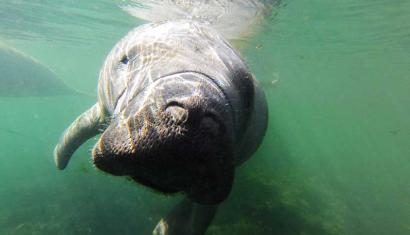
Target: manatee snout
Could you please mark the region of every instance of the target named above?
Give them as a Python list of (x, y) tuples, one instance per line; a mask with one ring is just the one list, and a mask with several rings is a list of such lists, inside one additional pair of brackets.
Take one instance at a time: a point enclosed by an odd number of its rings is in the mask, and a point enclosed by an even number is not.
[[(135, 105), (131, 102), (127, 108), (111, 122), (110, 126), (106, 129), (93, 149), (93, 157), (95, 166), (99, 169), (114, 175), (128, 175), (138, 182), (163, 192), (172, 192), (183, 191), (194, 194), (192, 185), (202, 185), (212, 191), (212, 187), (218, 187), (221, 171), (228, 172), (226, 168), (232, 168), (231, 141), (228, 132), (231, 128), (228, 121), (230, 112), (226, 107), (226, 101), (218, 89), (212, 89), (207, 86), (203, 86), (203, 82), (190, 84), (180, 83), (168, 84), (173, 80), (168, 80), (163, 84), (157, 84), (151, 92), (145, 92), (142, 97), (136, 97), (136, 101), (145, 100), (144, 104)], [(186, 95), (182, 92), (173, 90), (184, 88)], [(200, 182), (204, 180), (212, 182)], [(138, 109), (133, 107), (143, 107)]]
[(129, 137), (126, 128), (121, 128), (110, 126), (104, 133), (94, 147), (92, 153), (94, 165), (101, 170), (111, 174), (119, 176), (128, 175), (132, 174), (132, 166), (135, 165), (135, 160), (130, 156), (134, 152), (133, 147), (134, 146)]
[(139, 169), (142, 163), (153, 160), (161, 156), (173, 154), (177, 151), (177, 144), (183, 141), (189, 134), (187, 133), (188, 110), (178, 103), (173, 102), (164, 106), (163, 110), (154, 114), (151, 111), (152, 107), (148, 106), (133, 116), (116, 120), (106, 129), (94, 147), (92, 153), (95, 166), (100, 169), (111, 174), (120, 176), (125, 175), (135, 176), (140, 170), (145, 171), (144, 169)]

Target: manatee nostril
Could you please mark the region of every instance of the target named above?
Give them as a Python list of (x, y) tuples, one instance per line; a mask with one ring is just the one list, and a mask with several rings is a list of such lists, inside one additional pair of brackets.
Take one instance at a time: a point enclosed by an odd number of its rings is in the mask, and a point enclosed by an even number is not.
[(179, 107), (184, 108), (184, 105), (179, 102), (175, 101), (171, 101), (166, 104), (166, 108), (165, 109), (169, 108), (170, 107), (175, 106)]
[(208, 132), (213, 136), (216, 137), (221, 130), (221, 127), (218, 122), (214, 119), (208, 116), (204, 116), (202, 120), (201, 121), (200, 128), (207, 131)]
[(206, 112), (208, 113), (205, 113), (200, 122), (200, 129), (209, 133), (213, 136), (215, 137), (221, 134), (225, 133), (225, 126), (224, 126), (222, 121), (221, 120), (217, 115), (217, 114), (210, 112)]
[(177, 102), (173, 101), (169, 103), (168, 103), (165, 109), (165, 112), (169, 114), (173, 117), (174, 121), (180, 123), (185, 123), (188, 118), (188, 110), (181, 104)]

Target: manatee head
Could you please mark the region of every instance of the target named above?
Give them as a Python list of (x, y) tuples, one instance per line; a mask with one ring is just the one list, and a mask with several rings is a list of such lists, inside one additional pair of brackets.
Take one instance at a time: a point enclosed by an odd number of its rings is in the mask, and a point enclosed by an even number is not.
[(115, 116), (96, 144), (93, 150), (93, 159), (95, 166), (101, 170), (114, 175), (129, 176), (136, 181), (164, 193), (184, 192), (194, 201), (204, 204), (212, 204), (219, 203), (227, 197), (231, 189), (234, 172), (232, 150), (233, 134), (233, 111), (230, 103), (223, 91), (210, 77), (202, 74), (190, 72), (183, 72), (163, 77), (158, 79), (133, 98), (128, 103), (119, 114)]

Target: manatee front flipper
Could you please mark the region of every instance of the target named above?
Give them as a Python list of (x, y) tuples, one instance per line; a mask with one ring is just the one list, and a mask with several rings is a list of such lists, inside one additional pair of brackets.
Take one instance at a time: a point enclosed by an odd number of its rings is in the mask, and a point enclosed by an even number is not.
[(205, 233), (215, 214), (217, 209), (217, 205), (203, 205), (195, 203), (190, 200), (186, 198), (174, 207), (169, 214), (158, 223), (153, 232), (153, 235), (202, 235)]
[(218, 159), (217, 157), (209, 163), (204, 163), (205, 168), (203, 172), (199, 172), (190, 189), (186, 190), (187, 198), (181, 202), (164, 218), (160, 220), (153, 232), (153, 235), (204, 235), (215, 214), (218, 204), (227, 198), (231, 190), (234, 176), (234, 167), (229, 159)]
[(80, 145), (90, 138), (100, 133), (99, 129), (101, 128), (102, 121), (102, 117), (100, 108), (97, 103), (88, 110), (80, 115), (64, 132), (54, 150), (54, 156), (55, 162), (58, 168), (62, 170), (66, 167), (72, 155)]

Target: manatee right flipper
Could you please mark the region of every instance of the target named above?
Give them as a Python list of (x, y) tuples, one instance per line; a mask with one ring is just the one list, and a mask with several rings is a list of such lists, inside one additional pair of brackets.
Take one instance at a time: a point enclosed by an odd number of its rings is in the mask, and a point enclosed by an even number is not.
[(55, 162), (57, 166), (60, 170), (64, 169), (67, 165), (72, 155), (80, 145), (84, 143), (85, 141), (98, 134), (102, 125), (102, 113), (100, 108), (97, 103), (88, 110), (80, 115), (64, 132), (54, 150), (54, 156)]

